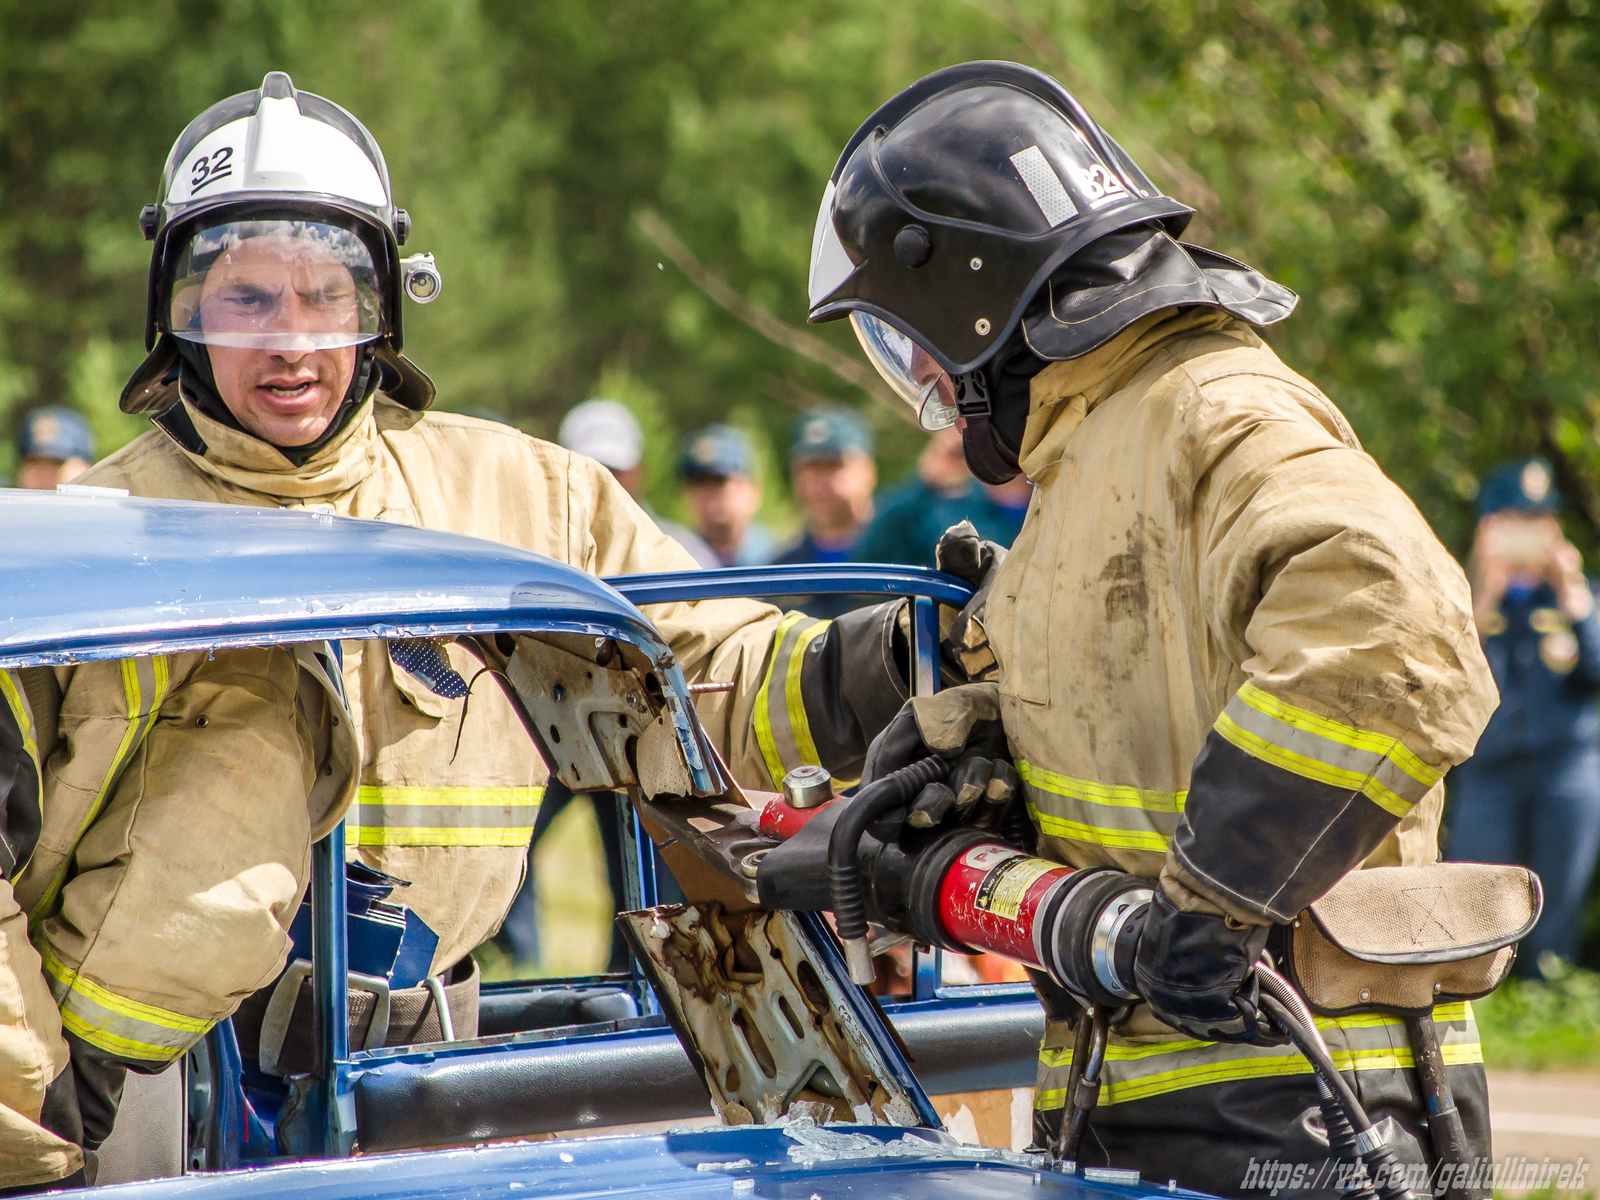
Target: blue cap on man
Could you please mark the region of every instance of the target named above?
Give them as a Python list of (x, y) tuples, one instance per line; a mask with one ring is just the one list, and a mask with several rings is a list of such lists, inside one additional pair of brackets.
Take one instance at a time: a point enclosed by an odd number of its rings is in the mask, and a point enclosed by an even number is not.
[(701, 479), (726, 479), (737, 475), (754, 476), (756, 472), (755, 455), (749, 439), (743, 431), (725, 424), (711, 424), (690, 435), (685, 441), (679, 464), (679, 476), (686, 481)]
[(1505, 511), (1517, 511), (1527, 513), (1554, 513), (1561, 509), (1561, 497), (1555, 486), (1552, 468), (1546, 459), (1535, 457), (1502, 463), (1491, 471), (1480, 486), (1476, 504), (1479, 516)]
[(20, 458), (40, 457), (66, 461), (77, 458), (92, 462), (94, 458), (94, 437), (88, 424), (81, 415), (70, 409), (57, 405), (32, 409), (24, 418), (17, 440), (17, 449)]
[(854, 451), (872, 457), (874, 447), (872, 430), (856, 413), (844, 409), (818, 408), (803, 415), (794, 422), (789, 457), (791, 467), (807, 461), (837, 460)]

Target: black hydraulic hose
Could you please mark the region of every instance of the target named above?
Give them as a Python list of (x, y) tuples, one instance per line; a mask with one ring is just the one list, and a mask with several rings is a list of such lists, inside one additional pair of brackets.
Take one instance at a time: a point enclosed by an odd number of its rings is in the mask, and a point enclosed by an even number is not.
[[(1314, 1024), (1307, 1026), (1302, 1018), (1268, 989), (1261, 996), (1262, 1005), (1294, 1043), (1332, 1093), (1354, 1133), (1351, 1146), (1355, 1153), (1354, 1163), (1364, 1164), (1369, 1173), (1369, 1185), (1381, 1200), (1415, 1200), (1414, 1194), (1404, 1181), (1402, 1169), (1391, 1148), (1381, 1141), (1353, 1090), (1338, 1070), (1316, 1033)], [(1334, 1145), (1336, 1129), (1329, 1127), (1330, 1146)], [(1326, 1123), (1328, 1106), (1324, 1105)]]
[(857, 858), (859, 845), (866, 830), (873, 820), (899, 805), (906, 804), (929, 784), (947, 776), (951, 768), (950, 761), (937, 756), (929, 756), (892, 772), (865, 786), (845, 805), (831, 832), (828, 852), (830, 896), (838, 934), (846, 943), (865, 938), (868, 931), (865, 896), (862, 889)]
[(1304, 1024), (1302, 1015), (1269, 992), (1262, 996), (1262, 1002), (1279, 1026), (1289, 1036), (1303, 1056), (1310, 1062), (1321, 1082), (1332, 1091), (1356, 1129), (1370, 1128), (1370, 1121), (1349, 1083), (1338, 1070), (1325, 1048), (1312, 1030)]

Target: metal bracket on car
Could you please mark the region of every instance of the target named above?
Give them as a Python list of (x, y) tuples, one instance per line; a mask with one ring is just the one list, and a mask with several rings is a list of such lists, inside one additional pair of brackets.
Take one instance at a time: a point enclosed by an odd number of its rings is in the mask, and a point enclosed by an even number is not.
[(504, 674), (527, 718), (530, 733), (544, 752), (552, 774), (574, 792), (624, 788), (636, 782), (627, 745), (644, 734), (666, 702), (659, 677), (629, 661), (637, 652), (609, 639), (572, 635), (547, 634), (518, 636), (514, 652), (505, 659)]
[[(261, 1026), (258, 1060), (261, 1072), (278, 1076), (279, 1061), (303, 981), (312, 974), (312, 964), (304, 959), (295, 959), (288, 967), (275, 987), (264, 1012)], [(349, 988), (370, 992), (374, 997), (374, 1009), (363, 1044), (365, 1050), (381, 1048), (387, 1037), (391, 1010), (390, 985), (387, 979), (352, 971), (348, 973)], [(441, 1015), (446, 1010), (441, 1003)]]
[(821, 961), (795, 913), (758, 911), (730, 914), (713, 901), (692, 906), (672, 905), (620, 915), (618, 920), (678, 1036), (708, 1086), (714, 1106), (725, 1124), (771, 1123), (799, 1104), (819, 1120), (909, 1127), (928, 1122), (920, 1110), (928, 1104), (908, 1071), (902, 1079), (872, 1039), (865, 1016), (834, 968)]

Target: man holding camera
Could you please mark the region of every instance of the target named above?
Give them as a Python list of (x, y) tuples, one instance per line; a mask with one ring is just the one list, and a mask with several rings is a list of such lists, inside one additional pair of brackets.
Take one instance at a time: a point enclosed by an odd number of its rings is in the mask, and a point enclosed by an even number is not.
[(1559, 959), (1572, 962), (1578, 953), (1584, 899), (1600, 846), (1600, 621), (1578, 550), (1563, 535), (1557, 517), (1561, 502), (1547, 461), (1536, 458), (1504, 463), (1485, 479), (1478, 496), (1479, 521), (1469, 568), (1475, 620), (1502, 702), (1482, 736), (1474, 756), (1450, 774), (1449, 857), (1458, 861), (1520, 863), (1538, 872), (1545, 890), (1545, 913), (1526, 941), (1520, 963), (1523, 971), (1551, 970)]

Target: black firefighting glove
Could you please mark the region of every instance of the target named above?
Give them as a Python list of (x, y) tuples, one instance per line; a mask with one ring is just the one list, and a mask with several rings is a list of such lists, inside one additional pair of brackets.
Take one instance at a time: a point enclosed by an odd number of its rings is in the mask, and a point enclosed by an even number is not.
[(1020, 781), (1013, 766), (999, 713), (997, 684), (969, 684), (908, 701), (869, 748), (862, 783), (869, 783), (913, 762), (935, 754), (953, 761), (948, 780), (929, 784), (911, 801), (904, 823), (914, 829), (930, 829), (949, 823), (966, 823), (993, 830), (1000, 836), (1021, 837), (1027, 821), (1022, 806)]
[(936, 562), (939, 570), (962, 579), (976, 589), (971, 599), (960, 610), (947, 606), (940, 606), (940, 647), (942, 678), (950, 685), (991, 681), (998, 677), (998, 669), (983, 622), (988, 598), (996, 575), (1007, 554), (1006, 548), (998, 543), (981, 538), (970, 521), (965, 520), (945, 531), (936, 547)]
[(1258, 984), (1253, 969), (1266, 944), (1269, 926), (1239, 925), (1224, 916), (1181, 911), (1158, 886), (1146, 916), (1135, 959), (1135, 988), (1159, 1019), (1195, 1038), (1213, 1042), (1281, 1044), (1283, 1040), (1271, 1028), (1260, 1008)]

